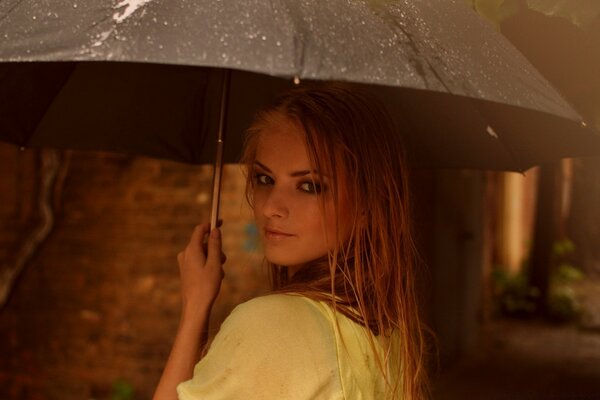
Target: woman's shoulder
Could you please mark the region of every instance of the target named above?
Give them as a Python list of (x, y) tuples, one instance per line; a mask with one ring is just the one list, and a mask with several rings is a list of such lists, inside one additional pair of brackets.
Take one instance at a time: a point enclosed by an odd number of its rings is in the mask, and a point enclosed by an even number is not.
[(236, 309), (240, 308), (246, 311), (248, 310), (257, 311), (264, 310), (285, 312), (291, 309), (304, 310), (319, 308), (320, 302), (300, 294), (296, 293), (274, 293), (253, 298), (237, 306)]
[(328, 307), (323, 303), (295, 293), (277, 293), (256, 297), (237, 306), (231, 313), (225, 322), (246, 324), (261, 329), (265, 329), (275, 326), (280, 331), (286, 328), (300, 329), (304, 330), (318, 326), (322, 328), (330, 328), (331, 315), (328, 311)]
[(318, 303), (302, 296), (287, 294), (273, 294), (255, 298), (237, 306), (222, 325), (204, 358), (196, 365), (193, 379), (180, 385), (179, 394), (182, 399), (242, 398), (249, 399), (273, 399), (277, 398), (296, 399), (321, 398), (326, 399), (343, 399), (343, 395), (334, 336), (331, 326), (320, 312)]

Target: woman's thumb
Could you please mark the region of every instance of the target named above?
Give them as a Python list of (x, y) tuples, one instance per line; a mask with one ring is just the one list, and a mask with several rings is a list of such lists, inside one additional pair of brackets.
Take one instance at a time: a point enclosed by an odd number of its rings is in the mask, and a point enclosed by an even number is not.
[(208, 246), (208, 251), (207, 260), (214, 263), (221, 264), (221, 233), (219, 228), (214, 228), (211, 232), (209, 237)]

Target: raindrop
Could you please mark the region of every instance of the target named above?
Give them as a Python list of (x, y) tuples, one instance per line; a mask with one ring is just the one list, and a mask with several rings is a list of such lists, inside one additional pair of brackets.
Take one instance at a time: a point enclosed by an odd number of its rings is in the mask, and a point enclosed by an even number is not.
[(32, 16), (32, 19), (35, 20), (38, 18), (36, 16)]
[(586, 122), (582, 120), (581, 122), (581, 126), (584, 128), (588, 126)]
[(265, 35), (262, 35), (261, 38), (264, 42), (267, 38)]
[(281, 46), (281, 42), (279, 41), (277, 41), (276, 44), (277, 46)]
[(78, 6), (75, 2), (73, 5), (73, 8), (77, 8)]
[(299, 76), (295, 75), (293, 79), (293, 83), (296, 85), (299, 85), (301, 81), (300, 80)]
[(163, 25), (167, 26), (169, 24), (167, 23), (169, 22), (165, 21), (164, 20)]
[(494, 138), (497, 139), (499, 138), (498, 134), (496, 133), (492, 127), (488, 125), (486, 129), (487, 133)]

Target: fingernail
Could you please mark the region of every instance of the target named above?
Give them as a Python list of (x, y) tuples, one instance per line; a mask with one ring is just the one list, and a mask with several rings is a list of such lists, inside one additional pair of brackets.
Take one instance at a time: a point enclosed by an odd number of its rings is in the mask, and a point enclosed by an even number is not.
[(216, 228), (212, 230), (211, 235), (212, 238), (216, 239), (220, 237), (220, 232), (218, 228)]

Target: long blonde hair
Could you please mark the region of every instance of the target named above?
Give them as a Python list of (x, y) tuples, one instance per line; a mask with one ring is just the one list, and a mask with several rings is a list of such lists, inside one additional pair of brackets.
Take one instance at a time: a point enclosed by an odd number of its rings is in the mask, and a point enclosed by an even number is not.
[[(255, 159), (257, 145), (261, 130), (276, 113), (286, 116), (303, 128), (310, 161), (318, 171), (329, 176), (335, 184), (331, 188), (337, 216), (339, 209), (340, 179), (343, 179), (351, 207), (350, 237), (322, 259), (315, 260), (289, 278), (286, 267), (270, 264), (273, 289), (279, 292), (295, 292), (316, 300), (331, 302), (333, 308), (366, 327), (373, 349), (375, 338), (397, 337), (396, 341), (388, 340), (384, 354), (378, 354), (379, 365), (385, 379), (388, 398), (419, 399), (429, 397), (429, 387), (426, 369), (426, 342), (416, 294), (416, 251), (411, 229), (408, 178), (400, 136), (391, 118), (382, 105), (370, 96), (346, 84), (324, 84), (297, 88), (284, 94), (271, 106), (258, 113), (247, 134), (242, 161), (250, 171)], [(248, 173), (247, 196), (252, 206), (252, 176)], [(388, 357), (390, 351), (398, 351), (397, 357)], [(339, 239), (341, 231), (338, 220), (336, 232)], [(390, 371), (397, 371), (398, 376), (390, 376)], [(394, 361), (399, 365), (388, 365)]]

